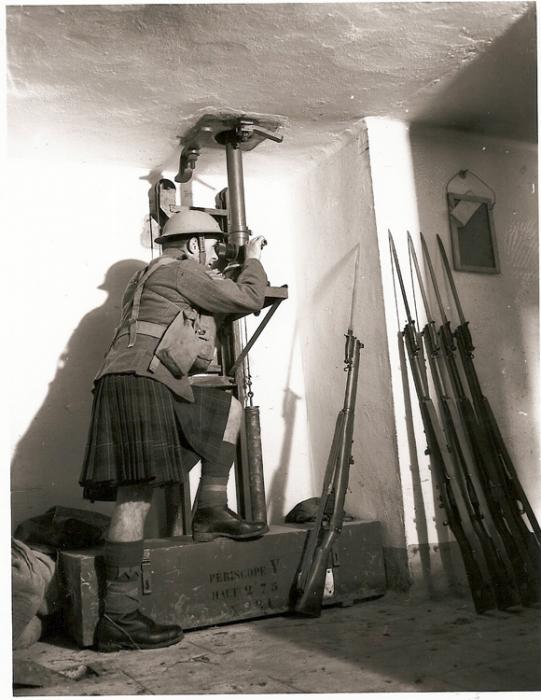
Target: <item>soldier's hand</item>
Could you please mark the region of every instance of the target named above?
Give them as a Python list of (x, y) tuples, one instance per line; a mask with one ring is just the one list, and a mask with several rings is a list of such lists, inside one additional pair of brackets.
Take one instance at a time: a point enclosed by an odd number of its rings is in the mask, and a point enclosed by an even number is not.
[(206, 275), (212, 279), (223, 279), (224, 277), (223, 272), (217, 269), (208, 269), (210, 270), (206, 270)]
[(263, 236), (257, 236), (250, 239), (246, 246), (245, 259), (255, 258), (260, 261), (262, 248), (266, 245), (267, 241)]

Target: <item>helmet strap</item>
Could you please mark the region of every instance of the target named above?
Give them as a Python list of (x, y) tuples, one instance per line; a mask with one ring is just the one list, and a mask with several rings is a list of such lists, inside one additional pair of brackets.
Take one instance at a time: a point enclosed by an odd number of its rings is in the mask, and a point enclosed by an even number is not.
[(206, 256), (205, 237), (203, 236), (198, 236), (199, 254), (199, 260), (200, 264), (205, 265), (206, 263)]

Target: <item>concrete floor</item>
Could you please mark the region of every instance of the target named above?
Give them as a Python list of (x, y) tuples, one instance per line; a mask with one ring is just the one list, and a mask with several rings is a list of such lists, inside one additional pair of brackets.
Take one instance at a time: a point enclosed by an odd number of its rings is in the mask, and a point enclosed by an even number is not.
[(37, 662), (50, 670), (47, 687), (16, 687), (13, 695), (89, 695), (275, 693), (501, 691), (541, 691), (541, 615), (540, 610), (520, 608), (510, 613), (492, 612), (480, 616), (475, 614), (468, 600), (455, 598), (437, 602), (413, 600), (406, 594), (387, 593), (384, 597), (347, 607), (326, 608), (318, 620), (282, 616), (188, 632), (181, 644), (162, 650), (101, 654), (89, 649), (81, 650), (64, 638), (50, 639), (14, 653), (14, 660)]

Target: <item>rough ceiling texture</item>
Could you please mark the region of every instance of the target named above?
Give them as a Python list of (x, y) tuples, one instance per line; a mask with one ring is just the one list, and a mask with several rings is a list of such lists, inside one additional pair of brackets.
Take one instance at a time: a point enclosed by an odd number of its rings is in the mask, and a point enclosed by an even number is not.
[(388, 116), (403, 120), (485, 131), (514, 138), (536, 140), (536, 66), (535, 11), (532, 2), (415, 3), (391, 3), (158, 5), (14, 6), (7, 8), (8, 88), (8, 131), (10, 152), (15, 155), (57, 153), (76, 154), (79, 159), (104, 160), (141, 166), (156, 171), (173, 166), (179, 154), (179, 137), (206, 111), (232, 109), (241, 112), (279, 115), (283, 124), (284, 145), (263, 144), (256, 150), (269, 156), (276, 152), (296, 158), (314, 157), (365, 116)]

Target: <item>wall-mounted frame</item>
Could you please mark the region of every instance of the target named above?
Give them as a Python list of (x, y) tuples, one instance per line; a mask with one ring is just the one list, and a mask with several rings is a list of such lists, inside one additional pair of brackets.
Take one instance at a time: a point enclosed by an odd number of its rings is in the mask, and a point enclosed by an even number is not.
[[(492, 199), (469, 194), (460, 194), (448, 192), (447, 196), (452, 248), (453, 265), (455, 270), (459, 271), (496, 274), (500, 272), (499, 262), (492, 211), (494, 204)], [(466, 217), (456, 217), (452, 213), (459, 204), (461, 210), (467, 211)]]

